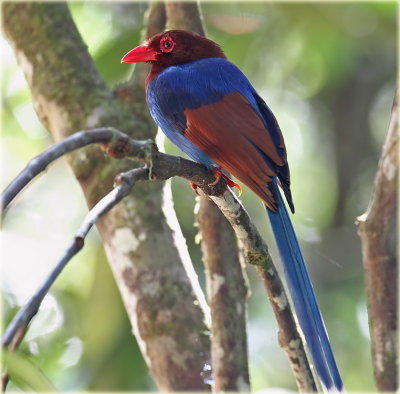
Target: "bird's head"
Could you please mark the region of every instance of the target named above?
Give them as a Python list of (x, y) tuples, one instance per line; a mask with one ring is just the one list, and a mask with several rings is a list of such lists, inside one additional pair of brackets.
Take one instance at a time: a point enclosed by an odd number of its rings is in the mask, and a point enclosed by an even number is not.
[(175, 65), (205, 58), (216, 57), (221, 57), (225, 58), (223, 51), (216, 43), (202, 36), (192, 32), (181, 30), (170, 30), (158, 34), (147, 40), (139, 46), (131, 50), (122, 58), (121, 62), (126, 63), (150, 62), (159, 70)]

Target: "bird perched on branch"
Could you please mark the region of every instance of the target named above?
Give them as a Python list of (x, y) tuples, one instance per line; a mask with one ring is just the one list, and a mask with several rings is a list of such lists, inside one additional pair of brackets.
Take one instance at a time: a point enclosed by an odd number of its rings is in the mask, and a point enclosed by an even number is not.
[[(280, 185), (293, 214), (294, 208), (290, 187), (290, 176), (284, 140), (275, 116), (241, 71), (227, 60), (220, 46), (207, 38), (191, 32), (179, 30), (172, 30), (157, 34), (126, 54), (121, 61), (127, 63), (150, 62), (151, 69), (146, 81), (147, 100), (151, 115), (169, 139), (191, 158), (211, 169), (218, 181), (224, 169), (246, 185), (261, 199), (266, 208), (282, 260), (287, 282), (298, 320), (320, 380), (325, 389), (343, 390), (343, 386), (298, 241), (279, 189)], [(228, 186), (238, 186), (232, 181), (228, 180)]]

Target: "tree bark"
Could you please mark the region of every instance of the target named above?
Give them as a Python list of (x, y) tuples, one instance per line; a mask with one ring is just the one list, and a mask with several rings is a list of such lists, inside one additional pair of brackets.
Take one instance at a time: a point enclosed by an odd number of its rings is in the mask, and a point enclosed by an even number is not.
[[(197, 217), (202, 245), (203, 259), (206, 271), (206, 278), (211, 311), (211, 349), (212, 383), (213, 391), (250, 391), (247, 350), (246, 312), (247, 300), (247, 289), (242, 268), (239, 257), (239, 249), (234, 231), (222, 213), (211, 200), (201, 197)], [(196, 2), (170, 2), (166, 2), (167, 27), (171, 29), (189, 30), (202, 35), (206, 35), (199, 6)]]
[[(166, 391), (185, 390), (209, 390), (201, 375), (204, 366), (210, 357), (208, 328), (204, 321), (207, 307), (191, 265), (189, 256), (169, 200), (162, 195), (162, 184), (146, 182), (137, 186), (133, 194), (112, 210), (100, 221), (98, 228), (135, 334), (144, 357), (159, 388)], [(128, 92), (132, 105), (128, 105), (110, 90), (101, 79), (73, 22), (67, 6), (63, 3), (5, 3), (3, 7), (3, 28), (14, 49), (31, 89), (36, 110), (43, 123), (56, 140), (60, 140), (77, 130), (105, 126), (117, 127), (136, 139), (152, 138), (155, 134), (154, 124), (144, 117), (145, 109), (142, 97), (135, 97), (135, 91)], [(91, 147), (69, 155), (69, 162), (82, 188), (90, 208), (111, 189), (114, 177), (118, 173), (132, 166), (132, 162), (127, 160), (118, 161), (107, 159), (98, 147)]]
[(275, 316), (279, 327), (278, 336), (278, 340), (281, 347), (285, 351), (290, 363), (298, 387), (301, 392), (316, 392), (317, 388), (306, 353), (302, 337), (299, 332), (293, 313), (284, 288), (277, 270), (273, 262), (267, 246), (245, 210), (241, 208), (241, 204), (237, 200), (233, 193), (225, 190), (223, 198), (211, 196), (211, 198), (227, 219), (232, 226), (243, 247), (246, 257), (247, 262), (255, 267), (266, 289)]
[(213, 202), (201, 196), (197, 216), (201, 238), (203, 257), (206, 269), (208, 295), (210, 299), (212, 336), (211, 345), (213, 385), (213, 390), (217, 392), (226, 391), (233, 391), (246, 392), (250, 391), (250, 384), (248, 368), (246, 324), (247, 296), (247, 288), (244, 277), (244, 270), (239, 259), (239, 253), (236, 236), (231, 226)]
[(176, 29), (187, 30), (195, 32), (202, 35), (206, 35), (205, 27), (202, 21), (202, 16), (197, 2), (195, 1), (190, 2), (180, 1), (166, 1), (165, 3), (167, 19), (167, 29)]
[(398, 230), (397, 226), (398, 212), (398, 156), (399, 148), (398, 144), (399, 110), (398, 95), (396, 94), (392, 110), (391, 121), (376, 175), (374, 191), (370, 204), (366, 213), (357, 219), (358, 232), (362, 241), (362, 248), (371, 337), (374, 373), (378, 390), (392, 392), (396, 391), (398, 387)]

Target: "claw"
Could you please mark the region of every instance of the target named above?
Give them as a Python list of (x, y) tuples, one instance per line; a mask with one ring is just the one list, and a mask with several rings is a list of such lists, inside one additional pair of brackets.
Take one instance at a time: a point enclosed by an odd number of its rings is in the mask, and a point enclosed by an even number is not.
[(238, 196), (240, 197), (242, 193), (242, 187), (227, 176), (221, 171), (221, 167), (214, 167), (210, 170), (212, 171), (215, 178), (213, 182), (208, 184), (208, 186), (213, 186), (217, 184), (220, 180), (222, 176), (226, 181), (227, 185), (231, 188), (237, 187), (239, 193)]
[(200, 194), (198, 191), (198, 186), (195, 184), (191, 182), (189, 182), (191, 187), (196, 195), (201, 197), (202, 196), (209, 200), (211, 200), (211, 199), (208, 195), (204, 194)]
[(218, 169), (214, 169), (213, 167), (212, 171), (215, 178), (215, 180), (207, 185), (209, 186), (213, 186), (217, 184), (220, 180), (222, 175), (223, 176), (224, 174)]
[(197, 189), (198, 189), (198, 187), (195, 183), (189, 182), (191, 187), (196, 195), (200, 196), (200, 195)]
[(231, 179), (225, 175), (223, 173), (222, 175), (225, 179), (227, 183), (227, 185), (231, 188), (235, 188), (235, 186), (238, 190), (238, 196), (240, 197), (242, 193), (242, 188), (239, 184), (235, 182)]

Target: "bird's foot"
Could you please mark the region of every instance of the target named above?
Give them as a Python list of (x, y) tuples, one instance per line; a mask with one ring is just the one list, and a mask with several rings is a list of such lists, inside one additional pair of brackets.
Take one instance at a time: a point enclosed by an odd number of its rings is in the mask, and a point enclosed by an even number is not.
[[(221, 177), (223, 177), (230, 188), (237, 188), (239, 197), (242, 193), (242, 187), (231, 179), (221, 171), (221, 167), (217, 166), (213, 166), (211, 170), (215, 178), (215, 180), (207, 185), (209, 186), (213, 186), (217, 184), (221, 179)], [(200, 196), (201, 195), (198, 191), (198, 187), (195, 183), (191, 182), (189, 182), (191, 187), (196, 195)], [(206, 195), (204, 196), (209, 199), (211, 199)]]
[(197, 189), (198, 189), (198, 187), (195, 183), (191, 182), (189, 182), (191, 187), (196, 195), (200, 196), (200, 194)]
[[(189, 182), (191, 187), (196, 195), (198, 196), (202, 196), (198, 191), (198, 187), (195, 183)], [(203, 195), (206, 199), (211, 200), (211, 199), (208, 195), (204, 194)]]
[(220, 180), (222, 176), (223, 177), (227, 183), (227, 185), (231, 188), (237, 187), (239, 193), (239, 197), (242, 193), (242, 187), (231, 179), (221, 171), (221, 167), (216, 166), (210, 169), (212, 171), (215, 178), (213, 182), (208, 184), (208, 186), (213, 186), (217, 184)]

